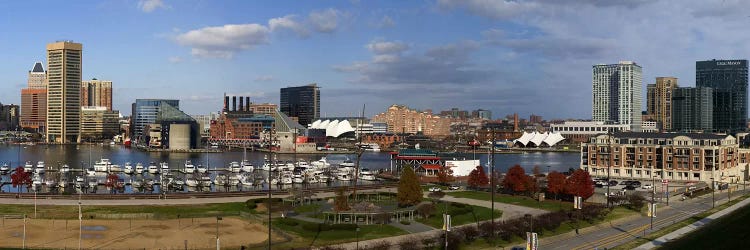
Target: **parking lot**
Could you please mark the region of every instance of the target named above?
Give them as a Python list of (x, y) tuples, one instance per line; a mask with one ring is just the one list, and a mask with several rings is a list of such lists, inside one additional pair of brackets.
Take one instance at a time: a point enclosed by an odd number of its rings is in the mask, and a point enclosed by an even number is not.
[[(662, 183), (660, 179), (650, 180), (621, 179), (613, 178), (611, 180), (613, 185), (609, 185), (609, 195), (616, 196), (620, 196), (629, 195), (635, 193), (639, 193), (645, 198), (650, 200), (652, 192), (654, 192), (654, 200), (665, 203), (667, 194), (667, 187), (668, 187), (670, 199), (675, 199), (684, 193), (688, 193), (692, 191), (708, 188), (707, 184), (703, 182), (668, 181), (668, 186)], [(595, 195), (588, 201), (599, 203), (606, 203), (606, 195), (608, 188), (608, 186), (599, 181), (595, 188)], [(603, 180), (607, 178), (597, 178), (594, 181), (596, 184), (598, 180)]]

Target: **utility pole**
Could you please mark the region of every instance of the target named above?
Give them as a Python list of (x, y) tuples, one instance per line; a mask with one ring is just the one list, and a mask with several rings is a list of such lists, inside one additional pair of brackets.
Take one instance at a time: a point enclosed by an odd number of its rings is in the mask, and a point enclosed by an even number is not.
[[(268, 212), (268, 250), (271, 250), (272, 240), (272, 225), (271, 227), (272, 222), (271, 203), (272, 205), (271, 196), (271, 170), (269, 165), (268, 178), (268, 183), (267, 181), (268, 190), (268, 199), (267, 197), (268, 204), (268, 208), (267, 206)], [(268, 147), (269, 161), (273, 155), (272, 150), (273, 135), (275, 130), (276, 125), (274, 121), (274, 126), (275, 127), (270, 130), (268, 136), (269, 142), (267, 145)]]
[(610, 182), (611, 182), (610, 178), (611, 166), (611, 162), (613, 155), (611, 146), (612, 136), (612, 130), (608, 129), (607, 143), (608, 143), (607, 151), (608, 155), (606, 165), (607, 163), (607, 191), (606, 195), (607, 201), (607, 206), (609, 209), (610, 205)]
[(654, 205), (655, 203), (655, 177), (656, 177), (655, 173), (652, 172), (652, 182), (651, 203), (652, 209), (650, 221), (650, 229), (653, 230), (653, 220), (656, 206)]
[(363, 123), (364, 125), (364, 116), (365, 104), (363, 104), (363, 108), (361, 113), (362, 124), (360, 124), (359, 125), (358, 144), (356, 148), (357, 152), (357, 162), (355, 168), (353, 191), (354, 200), (356, 201), (358, 200), (357, 195), (357, 186), (359, 174), (361, 157), (364, 151), (362, 147), (362, 125)]
[(491, 148), (491, 152), (490, 159), (487, 160), (490, 165), (491, 177), (490, 176), (491, 199), (491, 228), (492, 232), (493, 238), (495, 234), (495, 223), (494, 225), (495, 217), (494, 213), (495, 209), (494, 199), (495, 201), (495, 170), (494, 172), (495, 164), (494, 160), (495, 156), (495, 150), (494, 146), (495, 140), (495, 127), (492, 127), (491, 131), (492, 133), (490, 146)]

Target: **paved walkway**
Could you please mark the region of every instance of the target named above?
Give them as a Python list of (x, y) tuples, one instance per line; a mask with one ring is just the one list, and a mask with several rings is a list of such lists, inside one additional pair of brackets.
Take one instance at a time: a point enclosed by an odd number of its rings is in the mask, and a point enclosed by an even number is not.
[(746, 199), (727, 208), (710, 215), (702, 219), (684, 227), (660, 237), (652, 241), (642, 245), (635, 249), (651, 249), (659, 247), (663, 245), (669, 241), (679, 238), (687, 234), (704, 226), (717, 219), (749, 204), (750, 204), (750, 199)]
[[(495, 209), (504, 211), (500, 219), (504, 220), (522, 217), (526, 214), (538, 215), (550, 212), (545, 210), (540, 209), (527, 207), (505, 203), (495, 202)], [(458, 198), (451, 196), (449, 194), (444, 197), (440, 200), (461, 203), (482, 207), (491, 208), (492, 202), (488, 201), (474, 199), (464, 198)]]

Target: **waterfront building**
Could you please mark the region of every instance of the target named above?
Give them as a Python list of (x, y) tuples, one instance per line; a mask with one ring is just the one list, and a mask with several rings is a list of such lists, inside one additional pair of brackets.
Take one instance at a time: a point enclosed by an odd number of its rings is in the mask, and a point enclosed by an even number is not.
[(580, 168), (589, 172), (592, 176), (605, 177), (609, 176), (613, 178), (635, 178), (650, 179), (654, 177), (661, 179), (689, 181), (708, 181), (729, 178), (738, 179), (741, 175), (742, 170), (748, 165), (739, 161), (740, 150), (738, 140), (730, 135), (703, 133), (660, 133), (618, 132), (611, 135), (603, 134), (591, 138), (589, 142), (582, 144)]
[(490, 110), (478, 109), (473, 111), (472, 112), (471, 117), (474, 118), (476, 118), (484, 120), (491, 120), (492, 118), (492, 114)]
[(425, 111), (418, 111), (403, 105), (393, 105), (389, 107), (387, 111), (376, 115), (372, 119), (373, 122), (383, 122), (387, 124), (389, 132), (394, 133), (416, 134), (420, 132), (427, 136), (434, 137), (444, 137), (450, 135), (450, 129), (451, 119), (432, 114), (431, 112)]
[(558, 124), (551, 124), (549, 130), (552, 132), (559, 133), (570, 143), (579, 143), (588, 142), (593, 137), (600, 134), (605, 134), (609, 132), (614, 132), (629, 131), (631, 126), (624, 124), (616, 124), (592, 121), (565, 121), (564, 123)]
[(387, 133), (389, 132), (387, 123), (383, 122), (372, 122), (371, 120), (370, 124), (372, 125), (372, 129), (373, 133), (378, 134), (378, 133), (382, 134)]
[(543, 121), (543, 117), (539, 115), (531, 114), (529, 119), (529, 123), (534, 124), (541, 124)]
[(19, 121), (20, 115), (19, 110), (19, 106), (11, 104), (6, 105), (0, 104), (0, 131), (4, 131), (17, 130), (19, 127)]
[(81, 136), (81, 141), (97, 141), (111, 139), (120, 132), (119, 116), (119, 112), (110, 110), (106, 107), (102, 106), (86, 106), (81, 108), (81, 126), (80, 130)]
[(25, 129), (35, 130), (42, 133), (46, 132), (45, 128), (47, 109), (47, 86), (46, 77), (47, 75), (41, 62), (36, 62), (33, 67), (28, 73), (27, 87), (21, 90), (21, 109), (20, 126)]
[(190, 115), (198, 122), (199, 126), (199, 130), (201, 131), (201, 137), (210, 137), (210, 129), (211, 121), (214, 120), (218, 119), (218, 114), (214, 113), (210, 113), (207, 115)]
[(748, 107), (748, 64), (747, 60), (709, 60), (709, 61), (696, 61), (696, 87), (709, 87), (713, 89), (713, 124), (712, 129), (717, 132), (731, 132), (744, 131), (746, 127)]
[(656, 83), (647, 85), (647, 115), (652, 119), (658, 123), (657, 128), (661, 131), (672, 131), (672, 110), (673, 106), (672, 99), (674, 89), (678, 87), (678, 82), (676, 77), (656, 77)]
[(130, 123), (131, 139), (136, 143), (146, 143), (147, 140), (143, 140), (141, 137), (145, 135), (144, 130), (146, 125), (155, 123), (163, 102), (179, 110), (179, 100), (165, 99), (137, 99), (135, 103), (132, 104), (132, 113)]
[(47, 45), (47, 100), (46, 141), (56, 143), (73, 143), (78, 142), (80, 131), (80, 89), (82, 73), (82, 44), (69, 41), (63, 41), (52, 43)]
[(713, 107), (713, 89), (706, 87), (688, 87), (686, 88), (676, 88), (673, 93), (672, 110), (672, 122), (673, 120), (672, 130), (686, 132), (700, 132), (707, 131), (709, 132), (713, 130), (713, 120), (714, 116)]
[(112, 109), (112, 81), (100, 80), (94, 78), (88, 81), (83, 81), (81, 84), (81, 106), (96, 106), (105, 107), (111, 111)]
[(159, 103), (158, 111), (155, 118), (154, 122), (144, 126), (144, 131), (148, 131), (148, 136), (143, 140), (149, 142), (147, 145), (152, 148), (157, 148), (166, 149), (174, 151), (179, 151), (193, 149), (201, 147), (199, 126), (196, 120), (168, 102), (164, 101)]
[(593, 121), (602, 122), (615, 122), (631, 126), (631, 131), (640, 131), (641, 119), (641, 109), (642, 67), (631, 61), (621, 61), (617, 64), (598, 64), (593, 66), (592, 95), (592, 117)]
[(250, 104), (249, 108), (252, 113), (257, 114), (272, 115), (276, 113), (278, 109), (278, 107), (276, 104), (268, 103), (257, 104), (253, 103), (254, 104)]
[(310, 124), (316, 119), (320, 117), (320, 88), (314, 83), (304, 86), (281, 88), (280, 93), (280, 103), (279, 107), (281, 112), (292, 118), (296, 118), (299, 123), (304, 126), (308, 126)]

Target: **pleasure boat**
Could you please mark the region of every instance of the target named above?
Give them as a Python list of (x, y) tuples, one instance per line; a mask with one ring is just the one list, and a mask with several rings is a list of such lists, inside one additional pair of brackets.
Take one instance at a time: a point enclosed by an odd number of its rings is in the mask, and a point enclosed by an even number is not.
[(70, 172), (71, 169), (70, 168), (67, 164), (65, 164), (61, 167), (60, 172), (61, 174), (65, 174), (69, 172)]
[(186, 184), (185, 181), (179, 178), (175, 178), (173, 181), (173, 184), (178, 187), (181, 187), (185, 185)]
[(35, 169), (35, 173), (42, 174), (44, 174), (45, 170), (46, 170), (45, 165), (46, 164), (42, 161), (39, 161), (37, 164)]
[(314, 167), (319, 169), (326, 168), (330, 167), (330, 163), (328, 163), (326, 157), (324, 156), (319, 160), (311, 162), (311, 165)]
[(364, 151), (377, 152), (381, 152), (379, 144), (375, 143), (367, 143), (365, 144), (360, 145), (360, 148), (364, 150)]
[(3, 174), (4, 175), (10, 172), (10, 168), (8, 164), (9, 163), (5, 163), (1, 166), (0, 167), (0, 174)]
[(105, 158), (103, 158), (94, 163), (94, 170), (97, 172), (106, 172), (110, 171), (110, 168), (109, 168), (111, 164), (110, 160)]
[(134, 169), (131, 163), (130, 162), (126, 162), (124, 166), (123, 172), (129, 175), (134, 173)]
[(24, 168), (23, 166), (24, 172), (33, 172), (34, 168), (34, 167), (31, 161), (27, 161), (24, 166)]
[(185, 164), (184, 165), (184, 169), (185, 173), (191, 174), (195, 172), (195, 167), (191, 162), (190, 160), (186, 160)]
[(306, 161), (302, 160), (298, 160), (296, 164), (296, 167), (304, 168), (306, 169), (310, 167), (310, 164)]
[(228, 183), (227, 178), (228, 177), (224, 174), (217, 174), (214, 181), (217, 186), (223, 186)]
[(320, 183), (327, 183), (329, 179), (325, 172), (323, 171), (318, 170), (313, 172), (312, 175), (315, 180)]
[(135, 189), (139, 189), (139, 188), (143, 187), (143, 181), (139, 179), (131, 179), (131, 187)]
[(271, 171), (269, 172), (277, 171), (277, 164), (274, 162), (266, 160), (262, 166), (262, 170), (265, 171)]
[(199, 173), (205, 173), (209, 170), (208, 169), (200, 164), (196, 167), (196, 171)]
[(341, 181), (351, 181), (351, 177), (348, 173), (340, 172), (336, 174), (336, 178)]
[(339, 166), (344, 167), (354, 167), (355, 165), (355, 163), (349, 159), (347, 157), (347, 159), (343, 161), (343, 162), (339, 164)]
[(197, 187), (199, 183), (195, 178), (191, 177), (190, 177), (186, 179), (185, 184), (189, 187)]
[(240, 180), (240, 176), (236, 174), (231, 174), (233, 175), (229, 175), (228, 178), (227, 184), (230, 186), (236, 186), (241, 184)]
[(230, 163), (229, 167), (229, 171), (235, 173), (239, 173), (241, 171), (241, 167), (239, 162), (234, 161)]
[(273, 178), (270, 180), (270, 184), (273, 185), (278, 185), (279, 183), (278, 179), (277, 178)]
[(249, 161), (245, 160), (244, 160), (240, 163), (241, 167), (241, 171), (246, 172), (252, 172), (254, 171), (254, 167)]
[(298, 184), (302, 184), (304, 181), (305, 180), (301, 177), (293, 177), (292, 180), (293, 183)]
[(148, 167), (148, 173), (153, 175), (154, 174), (158, 174), (159, 172), (159, 167), (153, 162), (151, 162)]
[(98, 186), (98, 182), (96, 178), (89, 178), (88, 182), (88, 186), (92, 188)]
[(291, 174), (287, 173), (284, 174), (283, 173), (279, 180), (279, 183), (285, 185), (291, 184), (293, 183), (293, 179)]
[(167, 162), (162, 162), (160, 163), (161, 171), (161, 172), (165, 173), (169, 173), (169, 170), (170, 172), (169, 166)]
[(90, 176), (95, 176), (96, 174), (96, 172), (94, 168), (92, 166), (91, 168), (87, 168), (86, 171), (87, 175)]
[(45, 185), (49, 188), (54, 188), (58, 186), (57, 183), (57, 181), (53, 178), (47, 178), (45, 181)]
[(122, 172), (122, 168), (119, 165), (113, 164), (109, 166), (109, 172)]
[(32, 178), (32, 185), (37, 186), (43, 185), (42, 184), (42, 179), (40, 175), (38, 174), (34, 174)]
[(367, 171), (369, 172), (360, 172), (359, 179), (369, 181), (375, 181), (376, 179), (375, 175), (371, 172)]
[(143, 174), (144, 170), (144, 167), (142, 163), (137, 163), (135, 169), (135, 173), (138, 174)]
[(200, 180), (200, 185), (204, 187), (210, 187), (212, 183), (211, 178), (208, 176), (202, 176)]
[(244, 186), (252, 186), (253, 184), (253, 176), (248, 174), (243, 174), (238, 176), (239, 178), (240, 184)]

